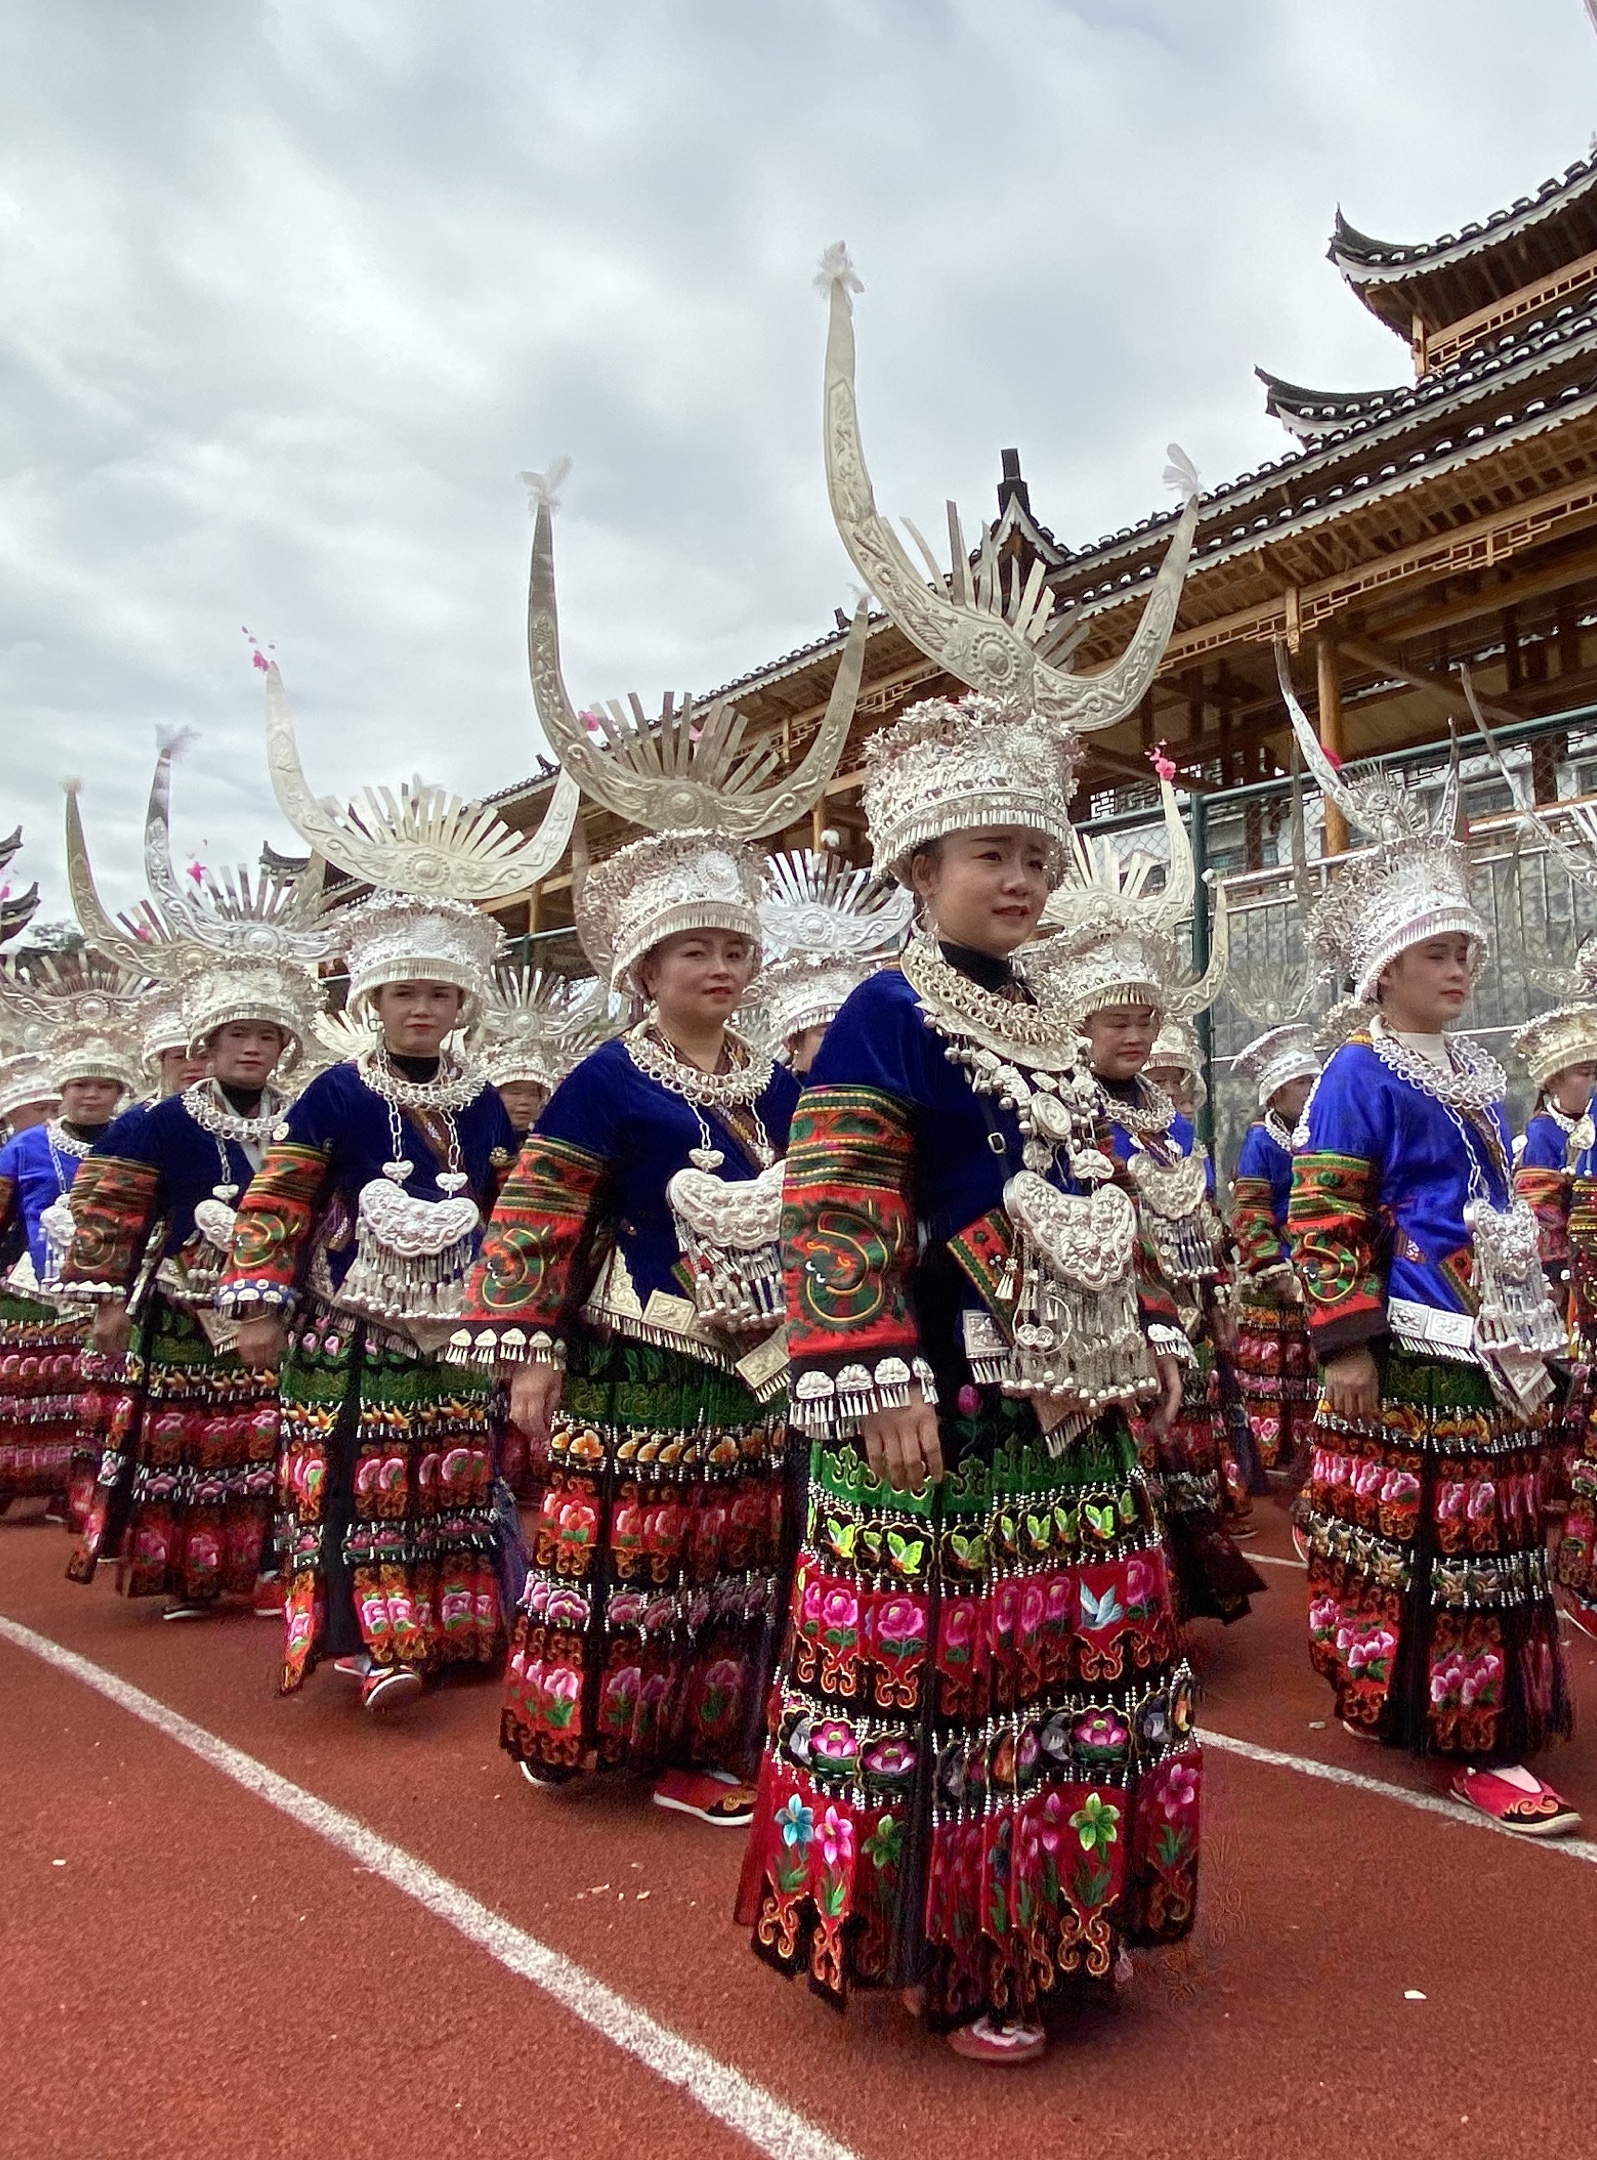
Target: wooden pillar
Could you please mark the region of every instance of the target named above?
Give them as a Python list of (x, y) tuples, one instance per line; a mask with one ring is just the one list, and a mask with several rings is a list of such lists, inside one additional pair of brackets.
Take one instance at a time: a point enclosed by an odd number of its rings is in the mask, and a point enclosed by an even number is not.
[[(1318, 731), (1322, 746), (1338, 763), (1344, 757), (1345, 749), (1339, 658), (1334, 640), (1323, 632), (1316, 639), (1318, 686)], [(1346, 854), (1349, 844), (1349, 830), (1341, 810), (1327, 798), (1324, 803), (1324, 828), (1323, 852), (1326, 857)]]

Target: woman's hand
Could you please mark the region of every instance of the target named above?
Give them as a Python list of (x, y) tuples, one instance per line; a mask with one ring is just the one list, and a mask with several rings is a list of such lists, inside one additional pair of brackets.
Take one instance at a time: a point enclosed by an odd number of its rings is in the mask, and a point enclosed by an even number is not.
[(92, 1323), (92, 1347), (98, 1353), (105, 1355), (120, 1355), (126, 1351), (131, 1339), (132, 1327), (125, 1301), (120, 1299), (106, 1299), (97, 1306)]
[(1367, 1348), (1358, 1347), (1344, 1352), (1328, 1361), (1322, 1370), (1322, 1383), (1327, 1406), (1334, 1415), (1348, 1423), (1372, 1423), (1379, 1420), (1382, 1407), (1379, 1373), (1373, 1356)]
[(240, 1363), (252, 1369), (275, 1369), (280, 1365), (287, 1349), (287, 1329), (281, 1317), (273, 1311), (245, 1319), (240, 1324), (235, 1346)]
[(1160, 1385), (1160, 1393), (1148, 1419), (1148, 1425), (1155, 1439), (1161, 1441), (1167, 1436), (1180, 1412), (1183, 1394), (1183, 1365), (1179, 1358), (1167, 1351), (1155, 1351), (1154, 1362)]
[(935, 1409), (926, 1403), (917, 1385), (905, 1407), (869, 1413), (860, 1420), (870, 1469), (878, 1479), (886, 1477), (893, 1490), (920, 1496), (928, 1484), (940, 1483), (944, 1469)]
[(537, 1448), (548, 1449), (552, 1436), (552, 1419), (559, 1407), (563, 1390), (564, 1374), (560, 1368), (540, 1363), (524, 1363), (516, 1368), (510, 1383), (509, 1402), (511, 1420)]

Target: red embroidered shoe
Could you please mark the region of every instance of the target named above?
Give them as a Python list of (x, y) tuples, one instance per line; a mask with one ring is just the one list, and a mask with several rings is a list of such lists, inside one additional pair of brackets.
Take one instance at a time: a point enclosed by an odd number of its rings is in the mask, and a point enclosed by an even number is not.
[(368, 1654), (362, 1652), (340, 1657), (332, 1661), (332, 1669), (341, 1675), (363, 1681), (376, 1671)]
[(384, 1716), (410, 1706), (423, 1692), (422, 1677), (413, 1670), (401, 1667), (375, 1671), (362, 1681), (361, 1705), (369, 1714)]
[(182, 1622), (208, 1618), (216, 1611), (215, 1602), (204, 1602), (175, 1596), (166, 1605), (161, 1616), (166, 1622)]
[(1039, 2060), (1047, 2050), (1047, 2035), (1041, 2026), (1027, 2024), (995, 2025), (985, 2014), (971, 2024), (947, 2033), (947, 2044), (957, 2054), (966, 2059), (994, 2066), (1015, 2066)]
[(283, 1608), (283, 1591), (280, 1577), (273, 1575), (258, 1576), (253, 1592), (252, 1609), (254, 1616), (281, 1620)]
[(745, 1828), (752, 1822), (756, 1800), (756, 1790), (722, 1773), (698, 1771), (667, 1771), (657, 1780), (653, 1792), (654, 1805), (669, 1810), (687, 1813), (712, 1826)]
[(1466, 1768), (1455, 1774), (1451, 1788), (1453, 1795), (1508, 1830), (1528, 1837), (1552, 1837), (1570, 1834), (1581, 1826), (1581, 1816), (1549, 1785), (1519, 1765), (1490, 1768)]

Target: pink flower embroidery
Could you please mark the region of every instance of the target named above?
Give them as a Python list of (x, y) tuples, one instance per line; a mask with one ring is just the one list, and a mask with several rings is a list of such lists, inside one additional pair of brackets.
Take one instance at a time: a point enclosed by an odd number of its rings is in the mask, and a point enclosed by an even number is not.
[(852, 1860), (854, 1851), (854, 1833), (851, 1819), (832, 1805), (828, 1805), (817, 1825), (816, 1833), (823, 1861), (827, 1868), (833, 1869)]

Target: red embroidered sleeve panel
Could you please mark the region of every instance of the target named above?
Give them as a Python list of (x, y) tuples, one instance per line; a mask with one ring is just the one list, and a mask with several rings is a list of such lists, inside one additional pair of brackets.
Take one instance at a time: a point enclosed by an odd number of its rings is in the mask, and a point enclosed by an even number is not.
[(1274, 1219), (1274, 1195), (1268, 1178), (1245, 1176), (1239, 1172), (1233, 1182), (1231, 1228), (1243, 1273), (1259, 1275), (1289, 1264), (1290, 1256), (1287, 1243)]
[(916, 1381), (926, 1401), (936, 1400), (931, 1371), (923, 1356), (907, 1289), (918, 1238), (909, 1187), (914, 1153), (910, 1106), (888, 1094), (863, 1086), (822, 1086), (806, 1092), (794, 1116), (785, 1171), (782, 1235), (794, 1423), (826, 1438), (855, 1430), (862, 1415), (905, 1404)]
[(598, 1211), (594, 1205), (607, 1169), (605, 1158), (567, 1141), (533, 1131), (503, 1186), (467, 1287), (462, 1331), (450, 1346), (450, 1357), (475, 1362), (564, 1364), (564, 1338), (574, 1313), (591, 1287), (593, 1230)]
[(80, 1163), (69, 1195), (75, 1235), (61, 1270), (61, 1282), (82, 1297), (119, 1298), (131, 1291), (146, 1248), (158, 1204), (160, 1177), (155, 1165), (123, 1157), (91, 1155)]
[(1570, 1256), (1569, 1218), (1573, 1179), (1570, 1172), (1521, 1164), (1515, 1174), (1515, 1190), (1530, 1206), (1538, 1223), (1538, 1250), (1544, 1269), (1562, 1278), (1568, 1267)]
[(1307, 1320), (1317, 1356), (1323, 1361), (1342, 1350), (1362, 1345), (1387, 1332), (1385, 1282), (1377, 1261), (1378, 1213), (1372, 1199), (1376, 1168), (1369, 1160), (1326, 1152), (1299, 1152), (1294, 1155), (1287, 1238), (1305, 1292)]
[(243, 1196), (237, 1212), (230, 1263), (215, 1298), (218, 1308), (246, 1318), (253, 1311), (291, 1308), (310, 1260), (312, 1239), (330, 1170), (330, 1150), (280, 1141), (269, 1148), (260, 1169)]

